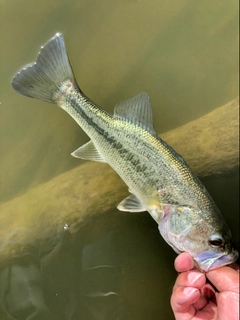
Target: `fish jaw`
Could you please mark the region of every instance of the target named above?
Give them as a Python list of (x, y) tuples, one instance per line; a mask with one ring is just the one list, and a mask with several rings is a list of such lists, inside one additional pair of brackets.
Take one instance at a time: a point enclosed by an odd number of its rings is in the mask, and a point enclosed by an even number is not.
[(194, 261), (196, 266), (200, 271), (207, 272), (214, 269), (233, 263), (238, 259), (239, 254), (237, 250), (234, 250), (229, 253), (223, 254), (219, 254), (215, 253), (210, 250), (209, 251), (205, 251), (201, 253), (196, 257), (194, 257)]

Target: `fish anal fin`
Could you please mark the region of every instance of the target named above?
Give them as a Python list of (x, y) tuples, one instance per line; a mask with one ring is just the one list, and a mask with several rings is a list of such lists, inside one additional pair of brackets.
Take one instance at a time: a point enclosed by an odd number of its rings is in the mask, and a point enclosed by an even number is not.
[(89, 142), (83, 145), (79, 148), (77, 149), (73, 152), (70, 154), (74, 157), (79, 158), (86, 160), (88, 160), (100, 162), (106, 162), (100, 154), (96, 148), (93, 142), (90, 140)]
[(132, 194), (128, 196), (128, 197), (121, 201), (117, 207), (120, 211), (137, 212), (142, 212), (146, 211), (146, 209), (139, 200), (134, 194)]

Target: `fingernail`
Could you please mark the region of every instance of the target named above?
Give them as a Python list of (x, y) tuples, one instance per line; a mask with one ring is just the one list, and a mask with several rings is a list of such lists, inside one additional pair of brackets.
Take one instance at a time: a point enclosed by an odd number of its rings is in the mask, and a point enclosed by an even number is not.
[(194, 294), (198, 291), (198, 289), (189, 287), (185, 287), (183, 290), (183, 293), (188, 297)]
[(193, 284), (199, 279), (203, 276), (203, 274), (198, 272), (190, 272), (188, 275), (188, 280), (190, 284)]

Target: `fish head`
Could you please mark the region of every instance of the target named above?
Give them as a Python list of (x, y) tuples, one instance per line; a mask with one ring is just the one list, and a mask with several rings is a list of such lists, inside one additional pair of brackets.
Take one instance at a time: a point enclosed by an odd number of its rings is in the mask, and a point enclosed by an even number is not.
[(213, 211), (203, 212), (197, 208), (178, 206), (168, 207), (165, 213), (167, 213), (159, 224), (159, 230), (163, 237), (174, 250), (179, 254), (182, 252), (188, 252), (194, 260), (196, 267), (200, 270), (204, 272), (235, 262), (238, 257), (238, 252), (233, 247), (231, 231), (217, 208)]
[(229, 228), (225, 222), (224, 223), (220, 223), (216, 226), (211, 227), (206, 230), (204, 239), (200, 239), (201, 236), (197, 237), (197, 240), (200, 240), (199, 245), (195, 245), (195, 250), (193, 250), (192, 254), (196, 267), (200, 270), (206, 272), (232, 263), (236, 261), (238, 257), (238, 252), (234, 249), (233, 244), (231, 232)]

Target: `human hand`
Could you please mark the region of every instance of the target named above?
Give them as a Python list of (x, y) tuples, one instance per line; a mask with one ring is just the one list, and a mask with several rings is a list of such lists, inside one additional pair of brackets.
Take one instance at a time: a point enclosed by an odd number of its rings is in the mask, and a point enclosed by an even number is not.
[(214, 270), (212, 270), (204, 274), (194, 268), (194, 261), (188, 253), (182, 253), (175, 259), (175, 269), (180, 273), (177, 278), (174, 286), (171, 298), (171, 306), (176, 319), (177, 320), (239, 320), (239, 266), (235, 263), (230, 266), (224, 266)]

